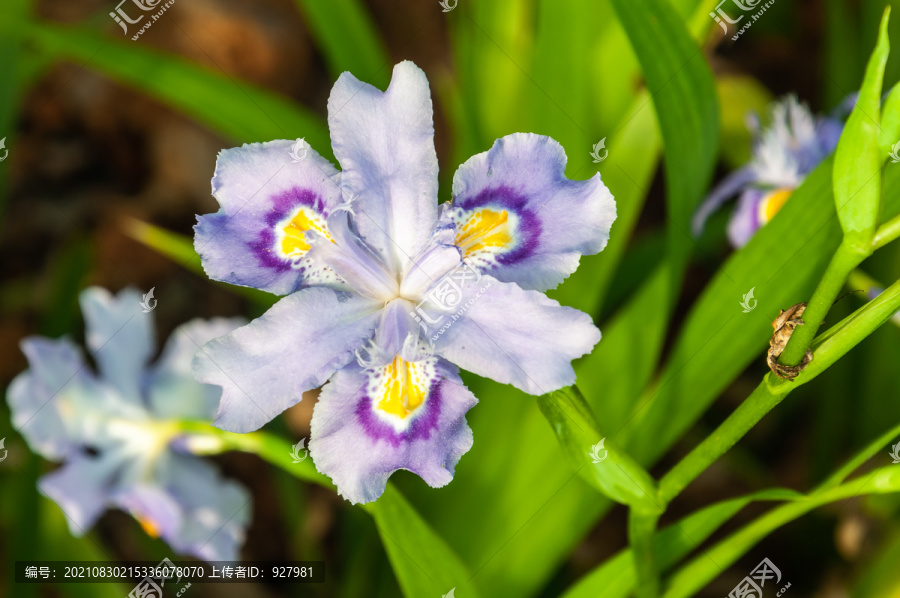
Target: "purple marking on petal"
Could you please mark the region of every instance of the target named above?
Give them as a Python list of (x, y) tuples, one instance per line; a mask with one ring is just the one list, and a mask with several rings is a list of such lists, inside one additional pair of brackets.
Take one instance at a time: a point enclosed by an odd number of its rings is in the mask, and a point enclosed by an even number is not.
[(415, 417), (407, 430), (398, 433), (392, 426), (381, 420), (374, 414), (372, 405), (373, 399), (367, 394), (363, 396), (357, 404), (356, 413), (368, 436), (376, 440), (384, 440), (390, 443), (392, 447), (396, 448), (403, 444), (414, 440), (430, 438), (433, 431), (438, 428), (438, 422), (441, 412), (441, 405), (442, 401), (441, 388), (444, 378), (432, 382), (423, 408), (427, 411)]
[(309, 207), (321, 215), (324, 220), (328, 217), (323, 199), (317, 194), (311, 190), (295, 187), (269, 198), (272, 202), (272, 210), (267, 214), (265, 219), (268, 227), (261, 231), (257, 240), (248, 244), (257, 258), (261, 266), (273, 269), (280, 273), (291, 269), (291, 262), (286, 260), (274, 253), (275, 247), (274, 227), (292, 211), (301, 205)]
[(474, 197), (470, 198), (454, 199), (454, 205), (464, 210), (472, 210), (477, 208), (497, 206), (514, 212), (519, 217), (517, 234), (519, 238), (513, 249), (500, 252), (497, 256), (498, 262), (505, 265), (513, 264), (526, 258), (533, 254), (539, 246), (539, 241), (542, 230), (541, 223), (534, 212), (526, 208), (527, 198), (517, 193), (510, 187), (504, 185), (494, 188), (489, 187), (484, 189)]

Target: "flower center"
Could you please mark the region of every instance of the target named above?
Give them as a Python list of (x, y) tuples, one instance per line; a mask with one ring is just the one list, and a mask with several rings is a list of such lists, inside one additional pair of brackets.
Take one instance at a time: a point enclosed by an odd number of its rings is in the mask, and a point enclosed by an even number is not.
[(376, 406), (382, 412), (396, 416), (403, 419), (415, 411), (425, 402), (432, 377), (426, 371), (425, 362), (408, 362), (397, 355), (391, 363), (383, 367), (378, 393), (381, 397)]
[(307, 231), (314, 230), (334, 242), (328, 231), (325, 221), (318, 213), (306, 206), (300, 206), (295, 213), (276, 225), (276, 245), (286, 257), (303, 256), (311, 247), (305, 236)]
[(504, 210), (497, 210), (486, 208), (482, 208), (471, 212), (464, 212), (457, 222), (457, 230), (456, 243), (462, 251), (464, 258), (471, 258), (483, 253), (497, 253), (512, 242), (514, 231), (514, 224), (510, 220), (508, 212)]
[(771, 220), (787, 201), (794, 190), (790, 188), (780, 188), (769, 193), (763, 197), (758, 206), (758, 216), (760, 224), (765, 224)]

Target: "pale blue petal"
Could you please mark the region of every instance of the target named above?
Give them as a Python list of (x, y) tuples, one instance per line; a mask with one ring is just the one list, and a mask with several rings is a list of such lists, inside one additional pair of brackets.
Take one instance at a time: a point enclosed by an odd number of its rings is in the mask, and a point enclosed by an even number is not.
[(67, 339), (54, 340), (37, 337), (22, 340), (21, 347), (31, 367), (17, 376), (7, 389), (7, 398), (12, 414), (13, 424), (24, 436), (33, 450), (49, 459), (60, 459), (72, 453), (79, 446), (97, 440), (88, 421), (95, 413), (105, 411), (123, 413), (133, 408), (122, 400), (115, 391), (97, 381), (85, 363), (80, 349)]
[(326, 220), (334, 207), (342, 203), (337, 170), (311, 148), (305, 147), (306, 157), (295, 163), (291, 153), (293, 141), (280, 140), (263, 143), (253, 143), (220, 152), (212, 184), (213, 194), (219, 202), (220, 210), (216, 213), (199, 216), (195, 231), (195, 248), (201, 257), (204, 269), (212, 279), (260, 289), (279, 295), (285, 295), (308, 284), (319, 284), (314, 266), (305, 263), (301, 257), (286, 255), (279, 246), (279, 233), (297, 210), (305, 208)]
[(442, 313), (427, 304), (423, 306), (431, 318), (440, 321), (429, 328), (428, 337), (435, 347), (435, 353), (464, 369), (502, 383), (508, 383), (532, 395), (544, 394), (575, 383), (575, 373), (570, 362), (589, 352), (600, 339), (600, 332), (593, 324), (589, 315), (569, 307), (564, 307), (537, 291), (524, 290), (514, 283), (503, 283), (485, 274), (479, 280), (466, 283), (462, 300), (452, 311)]
[(461, 226), (481, 210), (487, 209), (498, 213), (505, 212), (509, 219), (504, 226), (512, 240), (496, 250), (474, 252), (463, 247), (463, 258), (475, 262), (487, 273), (503, 282), (514, 282), (527, 289), (545, 290), (555, 287), (576, 269), (581, 255), (595, 254), (606, 246), (611, 226), (616, 217), (615, 201), (598, 173), (584, 181), (569, 180), (565, 175), (566, 155), (561, 145), (549, 137), (532, 134), (518, 133), (498, 139), (490, 150), (472, 157), (457, 170), (453, 182), (453, 204), (445, 209), (441, 222), (450, 216)]
[(713, 189), (701, 205), (695, 214), (692, 221), (692, 231), (695, 236), (699, 236), (702, 232), (707, 219), (727, 201), (745, 189), (755, 181), (755, 174), (753, 168), (748, 165), (731, 173)]
[(754, 189), (750, 189), (741, 194), (738, 204), (729, 222), (727, 231), (730, 242), (736, 248), (743, 247), (754, 235), (761, 226), (759, 218), (759, 204), (766, 195), (766, 192)]
[(211, 340), (225, 335), (247, 322), (242, 318), (218, 318), (210, 320), (195, 319), (178, 327), (169, 338), (160, 357), (148, 372), (146, 383), (149, 409), (158, 419), (188, 419), (211, 420), (215, 415), (221, 394), (221, 387), (197, 383), (192, 371), (192, 361), (199, 348)]
[(239, 560), (239, 550), (245, 539), (245, 532), (252, 510), (250, 495), (244, 487), (234, 482), (223, 479), (213, 466), (197, 458), (169, 452), (163, 455), (157, 465), (157, 477), (152, 484), (143, 483), (124, 488), (112, 497), (113, 504), (147, 521), (157, 528), (161, 537), (178, 553), (191, 555), (206, 560)]
[(41, 492), (57, 503), (65, 514), (72, 534), (78, 537), (87, 532), (107, 506), (109, 493), (113, 490), (116, 476), (122, 465), (121, 456), (116, 454), (102, 454), (96, 458), (85, 455), (76, 455), (64, 465), (39, 479), (38, 487)]
[(329, 218), (328, 223), (333, 236), (332, 240), (321, 238), (311, 239), (312, 247), (309, 253), (310, 260), (323, 266), (339, 280), (340, 284), (329, 285), (337, 290), (346, 290), (370, 298), (382, 300), (396, 296), (399, 286), (396, 279), (383, 261), (381, 256), (372, 250), (351, 227), (347, 212), (340, 211)]
[(460, 458), (473, 444), (472, 432), (465, 420), (466, 412), (477, 403), (477, 399), (463, 384), (455, 367), (441, 360), (431, 359), (429, 368), (433, 372), (426, 401), (403, 421), (393, 421), (377, 410), (378, 394), (371, 391), (371, 370), (363, 370), (354, 363), (339, 371), (323, 389), (313, 413), (309, 449), (317, 469), (334, 481), (340, 494), (355, 504), (376, 500), (384, 491), (387, 480), (394, 471), (405, 469), (417, 474), (432, 487), (442, 487), (452, 480), (454, 469)]
[(334, 372), (355, 358), (354, 353), (371, 337), (377, 322), (381, 304), (353, 295), (322, 288), (308, 288), (297, 292), (279, 301), (262, 316), (249, 324), (203, 346), (194, 359), (193, 372), (200, 382), (222, 386), (223, 392), (215, 424), (221, 428), (236, 432), (248, 432), (257, 429), (286, 409), (300, 401), (304, 392), (324, 384)]
[(155, 348), (152, 312), (143, 314), (142, 294), (133, 288), (124, 289), (116, 297), (101, 287), (91, 287), (81, 293), (80, 302), (86, 325), (86, 343), (97, 364), (101, 377), (117, 389), (123, 397), (137, 405), (142, 404), (141, 391), (142, 374)]
[(343, 169), (341, 182), (344, 198), (353, 198), (357, 224), (365, 240), (385, 257), (385, 262), (397, 272), (426, 245), (433, 230), (437, 212), (438, 163), (433, 142), (433, 115), (429, 86), (425, 73), (409, 61), (395, 65), (391, 84), (385, 92), (361, 82), (345, 71), (335, 83), (328, 101), (328, 119), (334, 153)]

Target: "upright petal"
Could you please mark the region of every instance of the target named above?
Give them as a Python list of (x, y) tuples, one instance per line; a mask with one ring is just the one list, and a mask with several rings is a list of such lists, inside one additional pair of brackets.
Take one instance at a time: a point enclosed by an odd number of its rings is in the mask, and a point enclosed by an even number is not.
[(385, 256), (385, 260), (396, 273), (427, 243), (433, 230), (437, 212), (438, 164), (433, 141), (433, 113), (428, 81), (423, 71), (407, 60), (395, 66), (391, 83), (385, 92), (359, 81), (349, 73), (343, 73), (335, 84), (328, 102), (328, 119), (334, 152), (343, 170), (341, 182), (344, 197), (353, 197), (359, 231), (373, 247)]
[(469, 280), (464, 284), (462, 300), (450, 311), (442, 311), (430, 302), (423, 303), (422, 308), (435, 323), (430, 325), (428, 333), (436, 354), (466, 370), (502, 383), (508, 383), (530, 394), (539, 395), (573, 384), (576, 376), (570, 362), (589, 352), (600, 339), (600, 333), (587, 314), (561, 305), (538, 291), (527, 291), (512, 283), (504, 283), (484, 274), (479, 280)]
[(249, 324), (204, 345), (194, 358), (193, 371), (198, 381), (223, 387), (223, 392), (215, 424), (221, 428), (236, 432), (247, 432), (255, 430), (301, 400), (303, 392), (324, 384), (333, 373), (355, 358), (354, 353), (371, 337), (382, 305), (358, 296), (323, 288), (308, 288), (297, 292), (279, 301), (262, 316)]
[(586, 181), (571, 181), (565, 177), (566, 155), (561, 146), (551, 138), (533, 134), (518, 133), (497, 140), (489, 151), (474, 156), (461, 166), (453, 178), (453, 206), (446, 206), (441, 221), (452, 220), (457, 228), (456, 240), (466, 260), (477, 265), (485, 272), (504, 282), (514, 282), (527, 289), (545, 290), (555, 287), (577, 268), (581, 255), (595, 254), (605, 247), (616, 212), (614, 199), (598, 173)]
[(207, 274), (215, 280), (256, 288), (279, 295), (285, 295), (303, 286), (329, 282), (318, 279), (322, 272), (305, 259), (309, 248), (306, 233), (328, 236), (326, 221), (333, 208), (342, 203), (337, 170), (311, 148), (304, 148), (305, 156), (299, 161), (290, 141), (280, 140), (264, 143), (253, 143), (220, 152), (212, 185), (213, 194), (221, 206), (217, 213), (199, 216), (195, 229), (195, 246)]
[(86, 325), (86, 343), (98, 366), (101, 376), (116, 388), (124, 398), (138, 404), (142, 404), (140, 385), (144, 370), (155, 349), (152, 312), (145, 314), (141, 304), (142, 296), (137, 290), (130, 288), (123, 289), (116, 297), (101, 287), (91, 287), (81, 293), (80, 302)]
[(395, 470), (406, 469), (420, 476), (432, 487), (440, 487), (450, 483), (458, 459), (473, 445), (472, 433), (465, 419), (465, 413), (477, 403), (477, 398), (463, 385), (454, 366), (436, 358), (410, 363), (398, 357), (385, 367), (364, 370), (353, 363), (338, 372), (324, 388), (313, 412), (309, 449), (317, 469), (334, 480), (340, 494), (355, 504), (374, 501), (384, 492), (387, 480)]
[(247, 322), (242, 318), (217, 318), (210, 320), (195, 319), (178, 327), (169, 338), (158, 361), (153, 365), (147, 376), (148, 407), (157, 419), (212, 419), (216, 412), (221, 394), (221, 387), (197, 383), (192, 371), (192, 359), (201, 346), (213, 339), (225, 335)]

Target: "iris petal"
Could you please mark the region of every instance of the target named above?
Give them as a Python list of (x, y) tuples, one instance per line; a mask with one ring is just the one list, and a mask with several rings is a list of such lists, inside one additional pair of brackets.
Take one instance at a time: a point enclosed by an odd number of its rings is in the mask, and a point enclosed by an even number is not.
[(406, 469), (420, 476), (432, 487), (442, 487), (451, 481), (455, 466), (461, 456), (471, 448), (473, 441), (472, 432), (465, 420), (465, 413), (478, 402), (459, 378), (457, 368), (442, 360), (432, 359), (414, 364), (392, 362), (383, 368), (364, 370), (354, 363), (338, 372), (324, 388), (314, 411), (311, 426), (310, 452), (318, 469), (334, 481), (340, 494), (354, 503), (370, 502), (383, 494), (388, 477), (397, 469)]
[(614, 199), (598, 173), (586, 181), (570, 181), (565, 175), (566, 155), (561, 146), (549, 137), (531, 134), (517, 133), (497, 140), (489, 151), (472, 157), (457, 170), (453, 183), (453, 204), (443, 209), (441, 222), (453, 221), (456, 225), (457, 241), (466, 259), (501, 281), (514, 282), (527, 289), (546, 290), (556, 286), (577, 268), (580, 256), (597, 253), (605, 247), (616, 212)]

